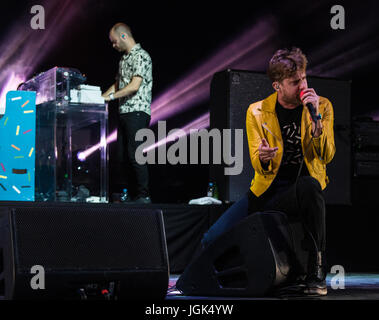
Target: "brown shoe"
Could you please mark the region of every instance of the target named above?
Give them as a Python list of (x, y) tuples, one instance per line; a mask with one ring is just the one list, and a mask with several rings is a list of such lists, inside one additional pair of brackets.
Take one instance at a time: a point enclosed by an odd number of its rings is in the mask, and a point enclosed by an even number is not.
[(310, 296), (323, 296), (327, 295), (327, 287), (325, 277), (326, 279), (326, 275), (321, 265), (316, 265), (310, 274), (306, 277), (305, 282), (306, 286), (304, 290), (304, 294)]
[(304, 294), (308, 296), (326, 296), (327, 294), (327, 287), (326, 282), (327, 281), (323, 280), (315, 279), (317, 280), (307, 282), (306, 287), (304, 290)]

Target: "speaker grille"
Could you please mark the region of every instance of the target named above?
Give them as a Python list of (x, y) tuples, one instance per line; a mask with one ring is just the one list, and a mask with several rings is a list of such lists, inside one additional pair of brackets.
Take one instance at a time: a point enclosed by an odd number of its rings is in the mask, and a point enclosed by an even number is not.
[(12, 217), (14, 228), (15, 257), (17, 271), (30, 271), (30, 267), (34, 265), (42, 265), (47, 273), (51, 269), (56, 271), (83, 270), (119, 270), (158, 269), (167, 268), (166, 256), (162, 250), (162, 220), (160, 212), (149, 209), (120, 209), (70, 207), (40, 208), (27, 207), (14, 210)]
[[(247, 71), (229, 70), (225, 70), (217, 73), (213, 76), (210, 95), (211, 99), (210, 112), (210, 127), (221, 129), (233, 129), (233, 134), (235, 129), (242, 129), (244, 133), (243, 136), (243, 158), (241, 159), (243, 166), (242, 172), (238, 175), (232, 175), (228, 176), (224, 174), (224, 169), (225, 165), (210, 165), (210, 179), (216, 181), (219, 188), (220, 198), (226, 201), (237, 201), (242, 198), (249, 188), (254, 174), (254, 170), (251, 164), (246, 131), (246, 113), (250, 104), (263, 99), (270, 95), (273, 91), (272, 86), (266, 75)], [(236, 149), (234, 133), (231, 142), (231, 149), (234, 153)]]

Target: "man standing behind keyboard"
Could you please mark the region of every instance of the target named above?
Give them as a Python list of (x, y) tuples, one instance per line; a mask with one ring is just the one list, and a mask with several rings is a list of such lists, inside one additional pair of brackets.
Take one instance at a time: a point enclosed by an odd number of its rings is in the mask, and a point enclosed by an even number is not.
[(138, 164), (135, 157), (135, 153), (137, 148), (141, 142), (136, 142), (135, 137), (137, 130), (149, 127), (151, 111), (150, 107), (152, 98), (152, 62), (148, 53), (134, 39), (130, 27), (123, 23), (117, 23), (110, 30), (109, 37), (114, 49), (123, 53), (119, 65), (118, 77), (115, 83), (102, 95), (106, 101), (119, 100), (118, 148), (121, 163), (129, 162), (128, 163), (134, 181), (133, 185), (128, 184), (128, 188), (135, 194), (134, 203), (151, 203), (148, 186), (149, 178), (147, 164), (142, 165)]

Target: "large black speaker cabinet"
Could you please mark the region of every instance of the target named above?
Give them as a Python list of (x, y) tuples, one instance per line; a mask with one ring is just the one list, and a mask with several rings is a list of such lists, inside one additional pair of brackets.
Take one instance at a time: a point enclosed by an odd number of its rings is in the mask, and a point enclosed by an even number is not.
[[(104, 294), (109, 299), (129, 299), (152, 298), (163, 299), (166, 295), (169, 277), (167, 251), (162, 214), (161, 210), (135, 208), (109, 207), (92, 205), (76, 206), (42, 206), (4, 207), (0, 208), (0, 296), (4, 299), (102, 299)], [(45, 275), (36, 283), (32, 287), (33, 279), (37, 276)], [(43, 272), (37, 272), (34, 266), (41, 266)]]
[[(210, 178), (218, 184), (220, 200), (228, 201), (237, 201), (244, 195), (249, 188), (254, 174), (249, 154), (246, 131), (246, 113), (249, 105), (265, 98), (274, 92), (271, 82), (265, 74), (248, 71), (226, 70), (214, 74), (211, 82), (210, 99), (210, 127), (221, 129), (235, 129), (243, 129), (244, 134), (243, 145), (243, 171), (238, 175), (224, 175), (225, 164), (218, 165), (212, 164), (210, 168)], [(351, 83), (346, 81), (313, 77), (307, 77), (309, 87), (315, 88), (318, 95), (328, 98), (332, 103), (334, 111), (334, 126), (336, 153), (332, 162), (326, 166), (330, 182), (325, 192), (326, 204), (351, 204), (351, 134), (350, 97)], [(234, 136), (232, 136), (231, 145), (231, 151), (235, 150), (235, 143)]]
[(308, 258), (302, 251), (297, 253), (297, 248), (301, 247), (301, 241), (297, 241), (297, 245), (294, 244), (293, 234), (299, 234), (299, 229), (293, 233), (285, 215), (280, 212), (266, 212), (262, 213), (255, 213), (244, 219), (231, 229), (223, 234), (195, 256), (176, 283), (176, 287), (186, 295), (199, 296), (252, 297), (259, 297), (269, 295), (278, 287), (285, 284), (296, 275), (303, 275), (306, 267), (303, 260)]

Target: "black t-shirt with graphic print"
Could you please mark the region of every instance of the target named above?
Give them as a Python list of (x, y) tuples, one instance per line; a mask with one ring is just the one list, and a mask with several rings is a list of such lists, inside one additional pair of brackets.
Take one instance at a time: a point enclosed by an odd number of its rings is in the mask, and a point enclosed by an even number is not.
[[(286, 109), (277, 102), (276, 107), (276, 111), (281, 130), (284, 147), (284, 151), (283, 156), (278, 174), (275, 180), (280, 180), (293, 181), (296, 179), (303, 158), (301, 142), (301, 121), (303, 106), (301, 105), (293, 109)], [(301, 175), (309, 175), (309, 173), (304, 162), (302, 169)]]

